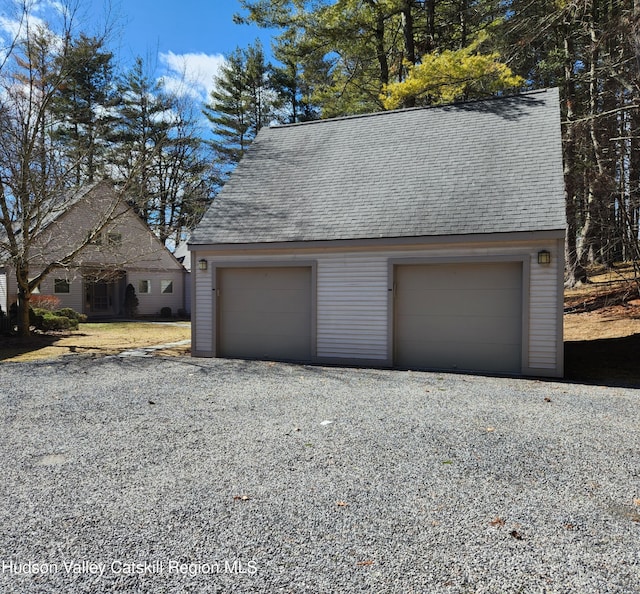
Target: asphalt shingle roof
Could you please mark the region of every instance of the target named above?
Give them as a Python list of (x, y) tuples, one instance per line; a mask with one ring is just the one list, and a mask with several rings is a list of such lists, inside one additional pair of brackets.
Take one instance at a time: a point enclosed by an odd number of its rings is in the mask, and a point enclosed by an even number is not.
[(262, 129), (193, 234), (189, 244), (226, 244), (431, 236), (565, 229), (559, 98), (557, 88), (509, 97), (440, 107), (411, 109)]

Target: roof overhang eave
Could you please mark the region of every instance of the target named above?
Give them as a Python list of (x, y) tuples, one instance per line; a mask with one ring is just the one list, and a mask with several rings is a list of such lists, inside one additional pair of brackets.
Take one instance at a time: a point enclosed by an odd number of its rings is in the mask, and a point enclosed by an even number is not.
[(445, 235), (343, 239), (282, 241), (264, 242), (227, 243), (189, 242), (188, 247), (190, 252), (203, 251), (249, 251), (311, 249), (355, 249), (378, 248), (397, 246), (478, 243), (495, 243), (520, 242), (564, 239), (567, 230), (563, 228), (543, 230)]

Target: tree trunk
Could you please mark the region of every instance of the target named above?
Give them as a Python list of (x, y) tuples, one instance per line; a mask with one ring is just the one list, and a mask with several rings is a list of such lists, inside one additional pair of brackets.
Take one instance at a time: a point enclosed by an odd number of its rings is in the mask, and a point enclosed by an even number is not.
[(603, 182), (605, 175), (602, 159), (602, 150), (596, 128), (596, 119), (599, 107), (599, 90), (597, 70), (599, 58), (599, 41), (595, 30), (596, 10), (597, 2), (593, 2), (588, 19), (588, 29), (590, 45), (589, 51), (588, 86), (589, 97), (588, 126), (589, 137), (591, 144), (591, 152), (592, 164), (589, 168), (588, 179), (588, 191), (586, 209), (586, 223), (583, 230), (580, 258), (582, 264), (601, 260), (602, 248), (601, 240), (604, 232), (603, 223)]
[(460, 0), (458, 14), (459, 23), (460, 27), (460, 49), (465, 48), (468, 44), (467, 37), (468, 39), (468, 16), (467, 14), (469, 6), (468, 5), (468, 0)]
[(402, 20), (404, 41), (404, 45), (406, 60), (412, 65), (416, 65), (416, 57), (414, 33), (414, 22), (412, 10), (412, 0), (405, 0), (402, 10)]
[(566, 273), (566, 286), (575, 286), (586, 280), (586, 274), (579, 261), (577, 241), (578, 233), (578, 203), (575, 165), (576, 161), (576, 146), (574, 117), (575, 85), (573, 74), (573, 43), (571, 39), (571, 23), (565, 23), (564, 32), (564, 68), (565, 78), (564, 82), (565, 114), (566, 123), (563, 132), (563, 154), (565, 189), (565, 199), (567, 226), (567, 232), (565, 249)]
[[(406, 0), (402, 9), (402, 25), (404, 41), (404, 52), (406, 61), (413, 66), (416, 64), (416, 59), (414, 35), (414, 30), (412, 10), (412, 4), (411, 0)], [(405, 108), (415, 107), (416, 103), (416, 100), (414, 96), (409, 96), (404, 100), (403, 105)], [(401, 72), (404, 72), (405, 68), (401, 66)], [(404, 74), (402, 74), (400, 78), (404, 78)]]
[(632, 32), (633, 44), (635, 51), (636, 72), (640, 72), (640, 0), (634, 0), (633, 4), (632, 25)]
[(427, 54), (435, 49), (435, 8), (436, 0), (426, 0), (425, 4), (427, 13), (427, 27), (426, 44), (425, 50)]
[(384, 16), (381, 11), (376, 9), (376, 22), (375, 35), (376, 55), (380, 70), (380, 81), (383, 86), (389, 83), (389, 68), (386, 50), (385, 47), (385, 27)]
[(631, 259), (636, 259), (640, 258), (640, 247), (639, 243), (640, 225), (639, 226), (640, 215), (640, 139), (635, 131), (640, 130), (640, 114), (637, 110), (633, 110), (630, 115), (630, 126), (631, 136), (629, 144), (629, 187), (628, 191), (629, 197), (629, 254)]
[(22, 337), (26, 337), (30, 336), (30, 316), (29, 316), (31, 292), (28, 281), (28, 269), (19, 266), (16, 270), (16, 278), (18, 285), (18, 334)]

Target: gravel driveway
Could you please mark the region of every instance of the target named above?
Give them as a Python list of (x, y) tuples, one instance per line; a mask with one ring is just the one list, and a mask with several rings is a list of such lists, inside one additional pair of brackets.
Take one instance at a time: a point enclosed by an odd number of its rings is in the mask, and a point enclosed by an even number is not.
[(455, 593), (460, 592), (640, 592), (640, 392), (629, 389), (443, 374), (296, 366), (270, 363), (178, 358), (86, 358), (70, 356), (50, 363), (0, 364), (0, 451), (3, 467), (0, 489), (0, 592), (337, 592)]

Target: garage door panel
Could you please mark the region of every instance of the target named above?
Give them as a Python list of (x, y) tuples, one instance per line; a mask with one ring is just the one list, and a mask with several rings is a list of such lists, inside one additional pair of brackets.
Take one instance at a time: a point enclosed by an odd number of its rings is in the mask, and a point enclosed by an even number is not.
[(462, 346), (458, 343), (435, 342), (431, 344), (431, 352), (427, 365), (421, 353), (422, 344), (417, 342), (413, 344), (407, 344), (407, 351), (399, 354), (404, 361), (403, 365), (411, 368), (456, 370), (467, 371), (504, 372), (509, 369), (516, 369), (520, 367), (519, 345), (516, 349), (503, 345), (487, 345), (487, 349), (478, 349), (476, 344)]
[[(242, 312), (253, 311), (261, 313), (286, 312), (297, 312), (302, 313), (308, 311), (308, 305), (307, 301), (309, 297), (308, 291), (279, 289), (252, 288), (242, 289), (234, 289), (225, 290), (225, 298), (229, 301), (226, 306), (226, 311), (233, 311)], [(256, 299), (259, 294), (260, 298)]]
[(220, 291), (218, 301), (218, 355), (230, 357), (264, 358), (307, 361), (311, 359), (311, 267), (290, 267), (240, 268), (219, 269), (217, 284)]
[(521, 372), (522, 326), (522, 264), (518, 262), (498, 263), (401, 265), (395, 268), (396, 295), (394, 309), (394, 361), (401, 366), (416, 368), (431, 368), (501, 372)]
[(245, 268), (236, 268), (219, 270), (235, 290), (251, 290), (249, 291), (263, 290), (282, 289), (283, 283), (287, 278), (292, 279), (298, 276), (300, 269), (299, 267), (285, 268), (276, 268), (268, 267), (263, 269), (255, 267), (249, 267)]
[[(520, 280), (504, 273), (504, 265), (497, 264), (471, 263), (469, 264), (446, 264), (424, 265), (429, 267), (430, 284), (434, 287), (438, 287), (455, 292), (468, 290), (471, 286), (501, 289), (505, 288), (520, 289)], [(398, 268), (407, 270), (401, 271), (406, 290), (416, 290), (420, 291), (424, 289), (424, 285), (420, 277), (413, 274), (407, 269), (424, 268), (420, 265), (407, 265)]]
[(398, 325), (398, 330), (405, 339), (419, 342), (431, 340), (429, 337), (436, 337), (436, 341), (480, 344), (487, 343), (502, 343), (514, 345), (519, 348), (521, 332), (519, 327), (520, 319), (511, 317), (498, 317), (486, 318), (466, 316), (408, 316), (402, 319)]
[(271, 333), (267, 334), (262, 334), (253, 332), (248, 334), (243, 334), (239, 333), (226, 335), (225, 344), (225, 356), (233, 357), (265, 359), (294, 359), (307, 360), (301, 357), (283, 355), (282, 349), (279, 345), (286, 341), (287, 348), (298, 353), (303, 353), (309, 350), (308, 343), (305, 338), (288, 336), (282, 335), (278, 336)]
[[(455, 310), (459, 316), (490, 316), (494, 315), (519, 317), (521, 312), (520, 298), (521, 294), (520, 289), (475, 289), (471, 296), (468, 289), (463, 291), (439, 290), (411, 291), (404, 298), (413, 311), (422, 311), (424, 303), (428, 303), (431, 310), (440, 311)], [(497, 313), (491, 305), (500, 300), (506, 308)], [(505, 299), (505, 292), (512, 292), (512, 298)]]
[(232, 311), (227, 313), (220, 323), (220, 331), (225, 335), (237, 333), (245, 335), (257, 334), (279, 336), (298, 336), (309, 322), (307, 313), (282, 313), (272, 312), (267, 315), (261, 312)]

